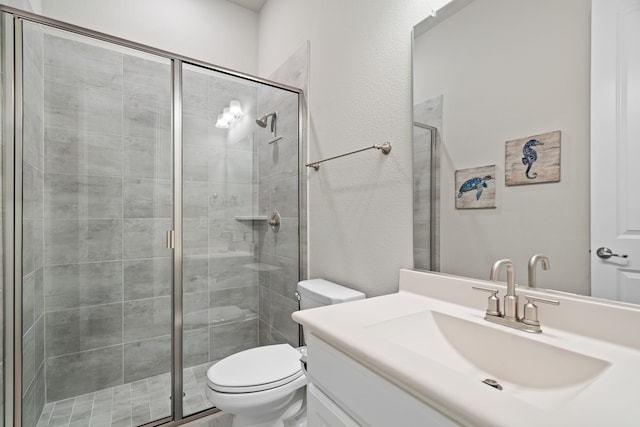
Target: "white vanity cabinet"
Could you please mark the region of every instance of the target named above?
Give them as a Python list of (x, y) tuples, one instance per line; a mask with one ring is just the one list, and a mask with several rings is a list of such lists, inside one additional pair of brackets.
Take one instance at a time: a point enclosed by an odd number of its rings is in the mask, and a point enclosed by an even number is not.
[(310, 334), (308, 341), (308, 369), (309, 385), (307, 389), (308, 407), (308, 427), (349, 427), (360, 426), (383, 427), (413, 427), (420, 426), (451, 427), (460, 425), (437, 410), (423, 402), (324, 341)]
[(307, 427), (359, 427), (360, 425), (326, 395), (313, 384), (308, 384), (307, 389)]

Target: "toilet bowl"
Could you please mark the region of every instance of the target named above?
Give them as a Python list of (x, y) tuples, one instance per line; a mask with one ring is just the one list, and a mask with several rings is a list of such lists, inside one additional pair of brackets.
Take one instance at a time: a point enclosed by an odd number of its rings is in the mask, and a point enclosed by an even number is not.
[[(302, 349), (297, 349), (288, 344), (276, 344), (249, 349), (229, 356), (211, 366), (207, 372), (208, 383), (207, 398), (219, 409), (233, 415), (233, 427), (306, 427), (306, 415), (305, 396), (307, 379), (300, 360)], [(300, 298), (300, 308), (304, 309), (366, 298), (364, 294), (322, 279), (314, 279), (300, 282), (297, 287)]]
[(282, 427), (285, 421), (294, 418), (303, 410), (303, 396), (307, 379), (301, 367), (299, 351), (288, 344), (279, 344), (253, 348), (240, 352), (228, 357), (213, 365), (207, 372), (208, 381), (207, 398), (221, 410), (234, 415), (233, 427)]

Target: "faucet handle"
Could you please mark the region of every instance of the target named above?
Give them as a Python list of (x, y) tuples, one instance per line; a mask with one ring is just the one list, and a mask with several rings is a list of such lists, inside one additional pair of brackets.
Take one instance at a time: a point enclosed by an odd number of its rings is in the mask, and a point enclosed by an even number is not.
[(541, 332), (540, 326), (540, 322), (538, 321), (537, 306), (533, 303), (538, 302), (559, 306), (559, 301), (550, 299), (525, 295), (527, 302), (524, 306), (524, 316), (521, 321), (525, 324), (536, 327), (538, 329), (533, 332)]
[(488, 307), (486, 311), (486, 315), (491, 316), (501, 316), (502, 314), (500, 310), (500, 301), (497, 295), (500, 290), (494, 289), (481, 287), (477, 287), (473, 286), (472, 289), (478, 291), (488, 292), (492, 294), (488, 298)]

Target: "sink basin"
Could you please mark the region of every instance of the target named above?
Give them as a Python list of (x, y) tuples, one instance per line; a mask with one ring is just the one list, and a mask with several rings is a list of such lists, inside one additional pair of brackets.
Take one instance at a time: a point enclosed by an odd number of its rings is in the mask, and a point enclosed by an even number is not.
[(469, 320), (440, 312), (429, 310), (388, 320), (370, 325), (366, 328), (379, 337), (417, 353), (421, 356), (435, 361), (476, 381), (490, 379), (498, 382), (504, 391), (538, 406), (549, 409), (567, 401), (577, 394), (609, 367), (609, 362), (532, 339), (521, 332), (504, 330), (487, 323), (480, 317)]

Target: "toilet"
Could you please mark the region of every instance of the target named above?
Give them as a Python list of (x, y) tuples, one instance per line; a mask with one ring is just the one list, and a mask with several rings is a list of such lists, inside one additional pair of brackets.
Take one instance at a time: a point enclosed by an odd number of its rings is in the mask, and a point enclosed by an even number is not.
[[(263, 427), (306, 426), (306, 411), (304, 395), (306, 390), (307, 379), (300, 362), (301, 355), (306, 349), (293, 347), (288, 344), (278, 344), (253, 348), (228, 356), (210, 367), (207, 373), (207, 397), (218, 409), (233, 415), (233, 427)], [(305, 309), (363, 299), (365, 294), (322, 279), (313, 279), (299, 282), (297, 287), (301, 309)]]

